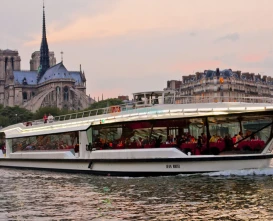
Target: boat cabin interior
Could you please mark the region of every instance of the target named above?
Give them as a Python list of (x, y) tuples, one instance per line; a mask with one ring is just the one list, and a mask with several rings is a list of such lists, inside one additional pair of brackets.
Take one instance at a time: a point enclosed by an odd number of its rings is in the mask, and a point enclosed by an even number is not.
[(195, 155), (206, 154), (212, 154), (216, 155), (220, 154), (243, 153), (257, 153), (261, 152), (272, 137), (272, 115), (268, 114), (261, 115), (259, 114), (235, 114), (231, 115), (189, 118), (171, 119), (153, 120), (145, 121), (125, 122), (114, 124), (103, 124), (92, 127), (92, 148), (101, 149), (99, 150), (108, 149), (149, 148), (162, 148), (175, 147), (181, 150), (187, 154)]
[[(272, 138), (273, 131), (272, 122), (273, 124), (272, 111), (264, 111), (262, 112), (249, 112), (226, 114), (217, 114), (193, 117), (184, 116), (179, 118), (151, 119), (150, 120), (126, 121), (111, 123), (106, 123), (102, 121), (98, 124), (91, 125), (86, 131), (87, 141), (87, 150), (126, 149), (155, 148), (177, 148), (185, 153), (189, 155), (203, 155), (234, 154), (243, 153), (241, 154), (261, 153)], [(76, 153), (79, 152), (79, 145), (80, 141), (79, 131), (74, 131), (70, 132), (61, 132), (54, 134), (48, 134), (19, 137), (10, 138), (12, 150), (12, 152), (35, 150), (35, 151), (46, 150), (50, 151), (55, 150), (67, 150), (73, 149)], [(1, 146), (4, 146), (5, 139), (2, 139)]]

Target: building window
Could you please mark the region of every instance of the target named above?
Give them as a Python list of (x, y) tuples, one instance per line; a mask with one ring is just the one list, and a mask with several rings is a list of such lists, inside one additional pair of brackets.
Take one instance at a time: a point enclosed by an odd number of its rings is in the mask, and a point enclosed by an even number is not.
[(64, 101), (68, 101), (69, 99), (69, 89), (66, 85), (64, 88)]
[(27, 100), (27, 92), (23, 92), (23, 100)]
[(14, 70), (14, 58), (12, 56), (11, 60), (12, 70)]
[(57, 94), (61, 93), (60, 92), (60, 87), (58, 86), (57, 85), (56, 90)]

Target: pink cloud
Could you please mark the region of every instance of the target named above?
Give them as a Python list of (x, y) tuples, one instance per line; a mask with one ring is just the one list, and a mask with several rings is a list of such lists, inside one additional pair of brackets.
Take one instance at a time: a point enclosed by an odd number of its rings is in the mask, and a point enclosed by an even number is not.
[[(106, 13), (102, 13), (86, 15), (78, 15), (66, 25), (61, 28), (57, 22), (48, 24), (48, 39), (52, 42), (76, 41), (80, 40), (89, 39), (106, 38), (125, 35), (129, 33), (150, 30), (162, 30), (163, 33), (173, 31), (188, 31), (206, 29), (222, 28), (223, 24), (233, 24), (224, 28), (227, 33), (236, 30), (240, 30), (240, 34), (243, 32), (256, 31), (257, 26), (261, 29), (267, 29), (273, 26), (271, 22), (273, 15), (271, 11), (272, 6), (271, 0), (263, 4), (259, 4), (254, 0), (248, 0), (248, 7), (245, 7), (245, 1), (236, 1), (236, 7), (228, 1), (224, 2), (217, 0), (198, 1), (198, 7), (190, 1), (173, 0), (166, 4), (166, 0), (133, 0), (129, 1), (125, 0), (120, 0), (111, 10)], [(40, 31), (35, 34), (31, 34), (32, 40), (26, 43), (25, 46), (39, 45), (40, 41)], [(258, 16), (254, 18), (252, 12), (256, 10), (263, 10), (264, 16)], [(242, 16), (241, 12), (248, 12)], [(85, 7), (92, 7), (90, 4)], [(263, 20), (265, 16), (268, 20)], [(263, 5), (271, 5), (266, 7)], [(233, 13), (235, 9), (237, 13)]]
[(268, 53), (262, 52), (260, 53), (248, 54), (241, 57), (242, 61), (247, 62), (259, 62), (263, 60), (267, 57)]

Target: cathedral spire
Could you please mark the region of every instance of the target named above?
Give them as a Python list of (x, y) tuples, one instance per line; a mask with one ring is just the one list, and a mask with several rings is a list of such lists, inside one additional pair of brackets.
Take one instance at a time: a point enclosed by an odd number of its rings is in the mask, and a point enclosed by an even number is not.
[(40, 50), (40, 65), (38, 71), (38, 82), (42, 77), (43, 75), (50, 66), (49, 63), (49, 52), (47, 40), (46, 33), (46, 27), (45, 16), (45, 12), (44, 1), (43, 4), (43, 21), (42, 34), (42, 38)]

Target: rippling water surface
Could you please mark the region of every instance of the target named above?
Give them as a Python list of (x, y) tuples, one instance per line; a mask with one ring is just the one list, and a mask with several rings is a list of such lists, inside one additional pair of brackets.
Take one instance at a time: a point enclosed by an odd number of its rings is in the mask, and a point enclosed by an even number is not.
[(79, 174), (58, 173), (41, 171), (2, 169), (0, 171), (1, 176), (0, 187), (0, 220), (272, 220), (273, 214), (273, 169), (238, 171), (233, 171), (222, 173), (212, 173), (201, 175), (162, 177), (134, 178), (102, 177)]

